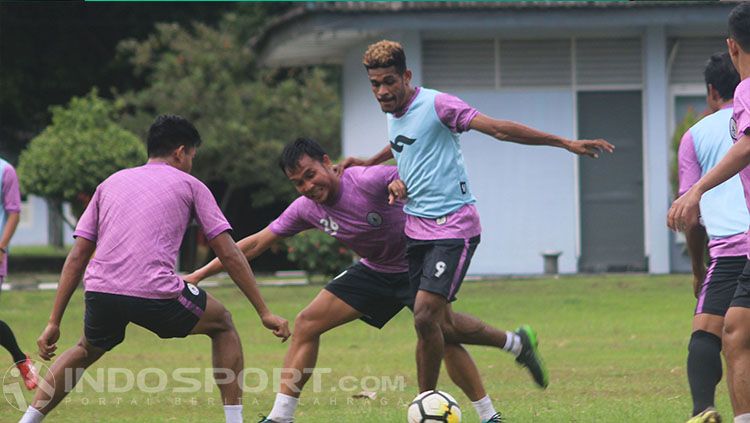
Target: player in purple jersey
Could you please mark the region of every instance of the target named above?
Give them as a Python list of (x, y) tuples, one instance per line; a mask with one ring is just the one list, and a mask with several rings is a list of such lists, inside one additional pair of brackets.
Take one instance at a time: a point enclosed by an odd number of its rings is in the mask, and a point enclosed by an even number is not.
[[(707, 173), (684, 194), (674, 201), (667, 216), (667, 226), (674, 230), (685, 230), (697, 223), (699, 215), (699, 204), (703, 194), (739, 173), (743, 186), (746, 202), (750, 211), (750, 138), (750, 3), (745, 2), (737, 5), (729, 15), (728, 23), (729, 37), (727, 41), (729, 54), (741, 80), (734, 93), (734, 107), (732, 119), (728, 123), (735, 142), (720, 163)], [(727, 363), (727, 379), (736, 423), (750, 423), (750, 262), (738, 280), (738, 286), (725, 317), (722, 341), (722, 345)]]
[[(745, 205), (741, 183), (737, 177), (705, 196), (701, 205), (702, 222), (691, 227), (685, 233), (689, 255), (692, 259), (693, 289), (697, 302), (693, 319), (691, 338), (688, 347), (687, 370), (693, 404), (691, 423), (708, 422), (721, 419), (715, 407), (715, 389), (722, 377), (721, 340), (724, 318), (737, 286), (737, 281), (747, 262), (747, 247), (748, 211)], [(679, 195), (683, 194), (704, 174), (714, 167), (732, 145), (728, 122), (732, 112), (732, 99), (739, 77), (727, 52), (712, 55), (705, 67), (704, 74), (707, 90), (706, 101), (711, 113), (689, 129), (682, 137), (678, 154)], [(705, 249), (707, 241), (710, 259), (708, 271), (705, 262)]]
[[(316, 142), (301, 138), (286, 147), (282, 155), (281, 168), (302, 195), (265, 229), (240, 241), (239, 246), (249, 259), (255, 258), (277, 241), (308, 229), (323, 230), (355, 251), (362, 259), (332, 280), (296, 318), (294, 327), (295, 333), (285, 359), (280, 390), (268, 420), (283, 423), (292, 421), (298, 398), (310, 374), (302, 370), (315, 368), (321, 334), (358, 318), (375, 327), (381, 328), (404, 307), (412, 308), (416, 290), (409, 282), (404, 227), (406, 218), (400, 203), (389, 206), (387, 186), (398, 177), (395, 166), (353, 167), (338, 175), (334, 172), (329, 158)], [(449, 308), (452, 325), (446, 329), (446, 347), (445, 362), (450, 376), (472, 401), (483, 422), (501, 421), (484, 389), (477, 369), (470, 355), (460, 343), (493, 346), (518, 354), (522, 344), (513, 342), (515, 334), (498, 330), (471, 316), (454, 312)], [(221, 263), (216, 259), (184, 279), (195, 283), (222, 270)]]
[[(545, 145), (563, 148), (575, 154), (596, 157), (603, 151), (612, 152), (615, 147), (603, 140), (587, 140), (575, 141), (542, 132), (515, 122), (490, 118), (454, 96), (410, 85), (412, 72), (407, 68), (405, 53), (399, 43), (383, 40), (368, 47), (363, 59), (372, 91), (381, 108), (387, 115), (390, 143), (383, 150), (368, 160), (349, 158), (343, 161), (340, 167), (378, 164), (396, 155), (401, 179), (388, 186), (393, 198), (407, 199), (405, 232), (409, 238), (408, 251), (411, 282), (419, 287), (414, 308), (414, 322), (418, 337), (416, 356), (420, 392), (436, 389), (444, 345), (443, 326), (450, 324), (446, 310), (450, 302), (454, 301), (479, 241), (481, 229), (465, 172), (457, 169), (464, 167), (457, 134), (473, 129), (500, 140), (532, 145)], [(527, 346), (516, 361), (529, 368), (536, 382), (545, 389), (550, 379), (538, 353), (536, 334), (529, 326), (517, 330), (517, 341)], [(450, 174), (455, 175), (451, 181), (445, 177)], [(394, 129), (406, 132), (399, 135)]]
[[(37, 341), (41, 358), (48, 360), (55, 356), (62, 318), (68, 303), (84, 272), (85, 301), (84, 334), (77, 345), (66, 351), (55, 361), (21, 421), (25, 423), (39, 422), (67, 395), (86, 369), (106, 353), (124, 340), (126, 326), (132, 322), (153, 332), (162, 338), (180, 338), (203, 333), (211, 338), (214, 367), (240, 376), (243, 369), (243, 357), (240, 339), (229, 314), (222, 304), (204, 291), (183, 281), (174, 271), (178, 250), (188, 223), (193, 217), (197, 220), (212, 248), (228, 269), (229, 274), (257, 311), (263, 325), (285, 341), (290, 336), (287, 321), (271, 313), (260, 294), (250, 267), (228, 233), (231, 229), (207, 187), (189, 174), (194, 156), (201, 141), (199, 134), (190, 122), (179, 116), (162, 115), (151, 125), (148, 135), (148, 161), (144, 166), (118, 171), (99, 185), (90, 203), (81, 217), (74, 233), (75, 243), (65, 262), (49, 322)], [(238, 423), (242, 421), (242, 393), (239, 378), (235, 377), (230, 381), (218, 382), (227, 422)]]
[[(8, 267), (8, 247), (20, 220), (21, 202), (18, 177), (12, 165), (0, 158), (0, 289), (2, 288)], [(32, 390), (37, 386), (37, 371), (29, 356), (22, 351), (18, 345), (14, 334), (9, 325), (0, 319), (0, 343), (10, 354), (23, 379), (27, 389)]]

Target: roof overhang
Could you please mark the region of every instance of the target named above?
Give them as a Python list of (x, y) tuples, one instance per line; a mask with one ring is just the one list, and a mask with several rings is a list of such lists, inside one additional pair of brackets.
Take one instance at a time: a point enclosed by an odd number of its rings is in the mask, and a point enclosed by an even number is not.
[(261, 34), (248, 42), (251, 48), (258, 53), (261, 65), (274, 67), (325, 64), (341, 64), (347, 51), (353, 46), (400, 31), (417, 30), (433, 36), (458, 34), (471, 27), (473, 37), (496, 35), (533, 38), (562, 32), (579, 34), (608, 32), (613, 29), (636, 31), (640, 28), (656, 25), (666, 26), (670, 34), (679, 35), (687, 29), (692, 35), (705, 29), (708, 35), (716, 35), (716, 27), (725, 28), (727, 15), (737, 2), (634, 2), (385, 2), (375, 3), (345, 2), (323, 3), (310, 2), (297, 7), (268, 25)]

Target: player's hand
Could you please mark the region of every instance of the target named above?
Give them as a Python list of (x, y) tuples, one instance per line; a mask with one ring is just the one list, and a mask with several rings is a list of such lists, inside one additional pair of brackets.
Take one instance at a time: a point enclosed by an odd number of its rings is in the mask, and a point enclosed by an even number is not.
[(667, 224), (669, 228), (675, 231), (683, 231), (689, 226), (698, 224), (699, 208), (700, 194), (693, 187), (673, 202), (669, 210), (667, 218)]
[(197, 275), (197, 272), (194, 272), (187, 275), (182, 276), (182, 279), (186, 282), (197, 286), (198, 284), (202, 279), (202, 278)]
[(60, 334), (59, 326), (51, 323), (48, 324), (40, 336), (37, 341), (39, 352), (39, 356), (44, 360), (48, 361), (55, 356), (55, 352), (57, 348), (56, 343), (58, 341)]
[(398, 200), (405, 200), (407, 197), (407, 190), (406, 186), (402, 180), (397, 179), (388, 184), (389, 201), (389, 205), (393, 205)]
[(593, 158), (598, 158), (600, 153), (605, 152), (610, 153), (614, 153), (615, 146), (603, 139), (597, 139), (595, 140), (578, 140), (569, 142), (566, 146), (567, 150), (574, 154), (587, 156)]
[(338, 163), (334, 165), (333, 168), (334, 173), (338, 176), (341, 176), (346, 168), (353, 166), (363, 166), (366, 164), (364, 160), (358, 158), (352, 157), (348, 157)]
[(268, 329), (272, 331), (275, 336), (282, 338), (282, 342), (285, 342), (291, 335), (288, 325), (288, 321), (280, 316), (277, 316), (271, 313), (269, 313), (262, 316), (261, 317), (262, 324)]

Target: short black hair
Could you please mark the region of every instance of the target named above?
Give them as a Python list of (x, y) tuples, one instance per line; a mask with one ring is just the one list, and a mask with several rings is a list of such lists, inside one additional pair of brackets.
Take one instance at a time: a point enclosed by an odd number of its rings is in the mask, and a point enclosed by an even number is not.
[(731, 11), (728, 20), (728, 25), (729, 37), (733, 39), (737, 42), (744, 52), (750, 53), (750, 3), (742, 2)]
[(718, 91), (722, 99), (728, 100), (733, 98), (735, 89), (740, 81), (739, 75), (732, 63), (730, 56), (728, 52), (714, 53), (707, 62), (704, 71), (704, 78), (707, 85), (709, 84)]
[(157, 117), (148, 130), (147, 145), (148, 157), (162, 157), (170, 154), (176, 149), (183, 145), (188, 148), (197, 147), (201, 144), (201, 140), (200, 135), (195, 127), (186, 119), (177, 115), (164, 114)]
[(294, 141), (289, 143), (284, 147), (279, 160), (279, 165), (282, 171), (286, 175), (287, 170), (292, 170), (296, 169), (302, 156), (306, 155), (313, 159), (322, 163), (324, 157), (327, 153), (325, 151), (315, 140), (308, 138), (298, 138)]

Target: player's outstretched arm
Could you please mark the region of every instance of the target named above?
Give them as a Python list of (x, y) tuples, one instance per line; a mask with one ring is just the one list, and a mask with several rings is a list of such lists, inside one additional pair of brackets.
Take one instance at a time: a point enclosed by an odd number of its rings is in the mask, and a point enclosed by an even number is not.
[(209, 244), (223, 264), (230, 276), (252, 304), (261, 319), (263, 325), (284, 341), (291, 335), (288, 326), (287, 320), (275, 315), (271, 313), (267, 306), (258, 289), (254, 275), (247, 260), (233, 240), (227, 232), (223, 232), (209, 241)]
[(373, 156), (367, 159), (361, 159), (353, 157), (347, 157), (338, 164), (334, 165), (333, 170), (340, 176), (344, 169), (353, 166), (373, 166), (384, 162), (393, 158), (393, 156), (390, 145), (388, 145), (379, 152)]
[(750, 164), (750, 136), (745, 135), (740, 138), (730, 149), (722, 160), (706, 174), (684, 194), (674, 201), (668, 213), (667, 224), (670, 229), (683, 231), (698, 222), (699, 202), (704, 193), (729, 179)]
[[(264, 252), (276, 242), (282, 238), (273, 233), (267, 226), (266, 228), (254, 234), (244, 238), (237, 243), (237, 245), (248, 260), (252, 260)], [(218, 257), (207, 264), (191, 273), (183, 278), (185, 281), (196, 285), (205, 278), (212, 276), (225, 269)]]
[(498, 120), (479, 113), (470, 121), (469, 128), (476, 130), (502, 141), (507, 141), (527, 145), (551, 146), (565, 149), (572, 153), (597, 158), (600, 153), (605, 152), (612, 153), (615, 147), (604, 139), (590, 140), (571, 140), (555, 135), (546, 133), (516, 122), (505, 120)]
[(55, 354), (57, 348), (56, 343), (60, 334), (59, 327), (66, 308), (73, 293), (79, 284), (88, 263), (95, 250), (96, 243), (80, 236), (76, 239), (73, 247), (67, 257), (63, 267), (53, 308), (47, 325), (37, 341), (39, 352), (39, 356), (45, 360), (50, 360)]

